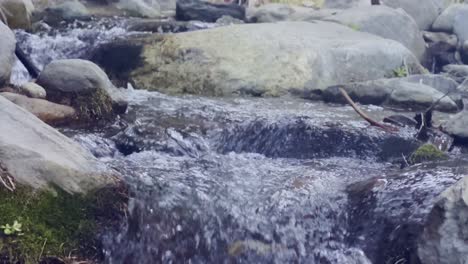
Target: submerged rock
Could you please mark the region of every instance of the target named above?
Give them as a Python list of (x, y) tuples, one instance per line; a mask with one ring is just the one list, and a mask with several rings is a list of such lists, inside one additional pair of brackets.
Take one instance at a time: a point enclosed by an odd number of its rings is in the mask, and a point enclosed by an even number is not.
[(41, 121), (30, 113), (14, 104), (5, 98), (0, 97), (0, 122), (2, 126), (0, 133), (0, 163), (5, 170), (17, 183), (37, 189), (43, 189), (52, 185), (71, 193), (85, 193), (91, 190), (116, 183), (115, 173), (109, 170), (98, 162), (90, 153), (71, 140)]
[(2, 86), (9, 82), (11, 73), (12, 67), (15, 61), (15, 48), (16, 42), (15, 37), (12, 31), (4, 24), (0, 21), (0, 86)]
[(0, 93), (0, 94), (0, 95), (31, 113), (37, 117), (44, 122), (51, 125), (57, 125), (62, 124), (71, 123), (75, 120), (76, 116), (76, 111), (72, 107), (63, 105), (56, 104), (42, 99), (31, 98), (25, 97), (27, 96), (6, 92)]
[(437, 199), (433, 208), (427, 219), (418, 247), (418, 255), (422, 263), (427, 264), (464, 264), (468, 258), (468, 235), (466, 231), (467, 225), (466, 220), (468, 217), (468, 203), (466, 198), (468, 190), (468, 177), (465, 177), (442, 193)]
[(331, 85), (353, 81), (362, 81), (380, 78), (389, 75), (405, 61), (414, 72), (421, 72), (422, 68), (413, 54), (399, 43), (362, 32), (358, 32), (335, 23), (318, 21), (313, 23), (301, 22), (286, 22), (271, 24), (246, 24), (164, 36), (154, 35), (135, 40), (133, 45), (141, 47), (141, 54), (135, 58), (137, 66), (128, 76), (136, 88), (162, 91), (172, 93), (188, 93), (210, 95), (229, 95), (237, 93), (260, 95), (280, 95), (293, 90), (302, 90), (309, 86), (315, 89), (323, 89)]
[(68, 60), (56, 60), (46, 66), (37, 79), (37, 83), (45, 88), (47, 92), (47, 98), (52, 101), (74, 107), (78, 112), (79, 117), (84, 120), (106, 119), (113, 115), (114, 111), (118, 113), (124, 112), (126, 108), (126, 104), (116, 88), (112, 84), (105, 73), (99, 67), (93, 63), (89, 61), (74, 59)]

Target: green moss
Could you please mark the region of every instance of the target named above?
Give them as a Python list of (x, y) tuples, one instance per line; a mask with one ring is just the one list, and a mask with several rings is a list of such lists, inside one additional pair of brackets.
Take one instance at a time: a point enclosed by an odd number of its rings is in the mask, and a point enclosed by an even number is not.
[(112, 100), (108, 94), (103, 89), (99, 89), (91, 95), (77, 95), (72, 104), (78, 111), (78, 117), (82, 120), (89, 121), (105, 119), (112, 115), (113, 111)]
[(429, 161), (434, 161), (444, 159), (446, 158), (446, 154), (438, 149), (437, 147), (431, 144), (425, 144), (417, 149), (416, 151), (412, 153), (409, 159), (409, 164), (414, 164)]
[(22, 224), (22, 234), (6, 235), (0, 232), (0, 263), (38, 263), (40, 259), (50, 256), (61, 258), (65, 258), (71, 255), (87, 259), (101, 259), (100, 243), (97, 238), (98, 234), (103, 231), (105, 227), (115, 226), (115, 221), (122, 218), (122, 207), (126, 202), (126, 196), (114, 190), (102, 190), (85, 195), (72, 195), (57, 189), (34, 192), (31, 188), (19, 187), (14, 193), (0, 188), (0, 225), (11, 224), (16, 220)]

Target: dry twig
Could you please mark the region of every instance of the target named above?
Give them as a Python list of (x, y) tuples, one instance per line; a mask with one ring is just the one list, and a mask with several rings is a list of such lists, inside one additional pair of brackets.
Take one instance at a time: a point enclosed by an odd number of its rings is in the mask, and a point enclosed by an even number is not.
[(357, 106), (344, 89), (340, 87), (339, 90), (346, 100), (359, 115), (360, 116), (370, 124), (370, 125), (378, 127), (387, 132), (392, 133), (396, 132), (399, 130), (395, 127), (382, 124), (372, 119), (368, 116), (360, 109)]

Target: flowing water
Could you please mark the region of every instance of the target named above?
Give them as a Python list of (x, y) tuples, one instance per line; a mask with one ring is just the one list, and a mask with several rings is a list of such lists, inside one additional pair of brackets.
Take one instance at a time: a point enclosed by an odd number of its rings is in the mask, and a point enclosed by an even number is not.
[[(390, 134), (369, 126), (357, 117), (350, 107), (330, 105), (293, 98), (204, 98), (192, 96), (169, 96), (158, 93), (128, 89), (126, 93), (130, 104), (128, 112), (108, 127), (89, 130), (63, 130), (104, 162), (121, 172), (131, 189), (128, 222), (117, 232), (103, 235), (106, 263), (332, 263), (417, 263), (414, 256), (417, 236), (434, 199), (441, 191), (466, 174), (466, 161), (456, 153), (448, 161), (400, 169), (399, 160), (417, 147), (413, 129), (402, 129), (399, 133)], [(83, 58), (91, 47), (129, 33), (120, 22), (100, 21), (92, 24), (76, 25), (60, 30), (48, 30), (34, 35), (17, 31), (20, 44), (40, 68), (55, 58)], [(377, 119), (395, 113), (375, 106), (362, 107)], [(18, 84), (28, 79), (21, 67), (16, 67), (13, 81)]]

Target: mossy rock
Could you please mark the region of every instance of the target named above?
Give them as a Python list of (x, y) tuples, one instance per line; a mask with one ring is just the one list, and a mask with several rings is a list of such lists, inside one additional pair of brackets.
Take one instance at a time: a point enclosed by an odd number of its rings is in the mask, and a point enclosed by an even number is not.
[(0, 188), (0, 225), (13, 224), (16, 220), (22, 225), (21, 232), (16, 232), (10, 235), (5, 234), (4, 229), (0, 229), (0, 263), (11, 263), (28, 264), (44, 262), (48, 258), (65, 259), (71, 256), (81, 259), (96, 261), (102, 260), (102, 250), (99, 235), (109, 229), (118, 227), (125, 213), (127, 201), (127, 193), (125, 187), (113, 187), (91, 192), (86, 195), (72, 195), (57, 188), (37, 191), (29, 187), (20, 186), (13, 192)]
[(431, 144), (424, 144), (411, 154), (411, 155), (408, 160), (410, 164), (415, 164), (429, 161), (433, 161), (442, 160), (448, 157), (447, 156), (447, 155), (435, 146)]

